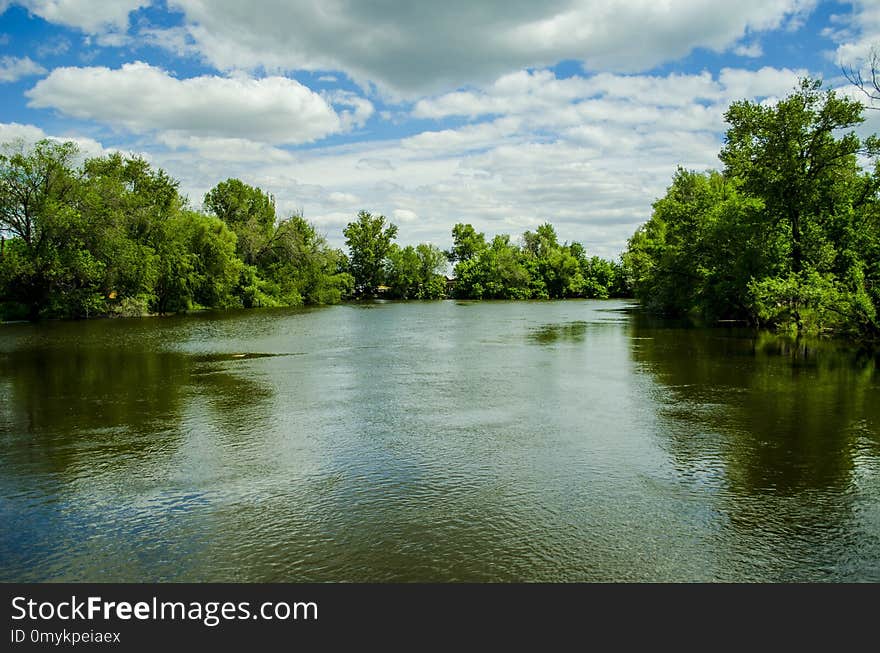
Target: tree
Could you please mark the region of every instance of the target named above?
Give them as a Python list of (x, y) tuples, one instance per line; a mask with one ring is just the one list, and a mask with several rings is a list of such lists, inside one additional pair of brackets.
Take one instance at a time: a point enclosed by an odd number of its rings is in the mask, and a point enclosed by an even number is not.
[[(536, 298), (546, 298), (557, 299), (575, 297), (607, 298), (611, 290), (611, 274), (600, 274), (600, 263), (609, 266), (613, 265), (594, 256), (592, 261), (587, 259), (583, 247), (578, 243), (560, 244), (554, 227), (549, 222), (537, 227), (535, 232), (526, 231), (523, 235), (523, 252), (532, 275), (532, 296)], [(591, 269), (594, 263), (597, 270)]]
[(205, 206), (232, 229), (237, 237), (237, 252), (243, 263), (236, 292), (243, 306), (296, 306), (305, 303), (336, 303), (351, 291), (351, 278), (343, 269), (344, 256), (341, 252), (331, 249), (324, 238), (299, 214), (280, 221), (276, 221), (275, 202), (271, 195), (234, 178), (220, 183), (205, 196)]
[(37, 142), (29, 152), (22, 141), (6, 147), (6, 151), (0, 155), (0, 229), (21, 239), (28, 249), (38, 250), (58, 236), (58, 226), (52, 220), (55, 211), (74, 204), (79, 183), (71, 162), (79, 151), (72, 142), (64, 143), (46, 139)]
[(404, 299), (440, 299), (446, 295), (446, 281), (443, 272), (446, 266), (446, 258), (443, 252), (433, 245), (424, 242), (415, 247), (409, 246), (402, 248), (392, 244), (388, 257), (387, 280), (394, 297)]
[(228, 179), (221, 182), (205, 195), (204, 205), (208, 210), (227, 224), (237, 236), (237, 253), (246, 265), (257, 265), (272, 237), (276, 219), (274, 197), (237, 179)]
[(867, 61), (861, 61), (853, 65), (844, 66), (843, 71), (847, 79), (866, 96), (869, 104), (867, 108), (871, 109), (880, 110), (880, 48), (875, 46), (870, 49)]
[[(776, 289), (784, 294), (778, 303), (791, 305), (791, 319), (800, 331), (805, 329), (804, 311), (813, 314), (813, 328), (820, 328), (830, 317), (828, 307), (837, 302), (825, 301), (823, 289), (837, 288), (846, 298), (866, 291), (848, 243), (852, 242), (852, 219), (876, 191), (876, 187), (861, 173), (856, 154), (875, 156), (880, 152), (880, 142), (874, 135), (862, 141), (853, 131), (841, 133), (863, 122), (863, 104), (828, 91), (821, 91), (821, 81), (804, 79), (794, 93), (772, 108), (745, 102), (734, 103), (726, 115), (731, 125), (720, 159), (726, 164), (726, 175), (741, 178), (744, 192), (763, 201), (765, 218), (775, 225), (783, 225), (788, 254), (781, 268), (772, 278), (756, 280), (750, 285), (755, 317), (766, 315), (765, 305)], [(800, 284), (814, 290), (790, 292)]]
[(79, 206), (81, 188), (80, 177), (72, 163), (78, 151), (73, 143), (62, 143), (51, 140), (41, 140), (28, 150), (21, 141), (8, 146), (0, 156), (0, 233), (12, 237), (3, 258), (0, 276), (3, 286), (0, 290), (4, 299), (25, 307), (25, 315), (33, 320), (50, 309), (65, 316), (75, 316), (88, 313), (96, 300), (91, 285), (102, 273), (101, 264), (82, 246), (90, 235)]
[(488, 247), (475, 256), (458, 263), (455, 268), (456, 281), (455, 292), (456, 297), (479, 299), (527, 299), (534, 296), (533, 277), (527, 265), (527, 261), (519, 247), (511, 243), (509, 235), (496, 235)]
[(232, 304), (232, 290), (238, 280), (242, 262), (235, 256), (237, 237), (224, 222), (215, 217), (192, 211), (181, 212), (176, 224), (169, 224), (169, 229), (184, 235), (186, 248), (192, 259), (193, 277), (191, 287), (192, 291), (191, 300), (196, 305), (207, 307), (226, 307)]
[(478, 233), (471, 224), (458, 223), (452, 227), (453, 247), (446, 254), (447, 259), (452, 263), (469, 260), (487, 248), (484, 233)]
[(541, 258), (547, 255), (551, 251), (559, 248), (557, 235), (553, 226), (548, 223), (544, 223), (537, 228), (535, 232), (526, 231), (523, 235), (524, 250), (529, 254), (536, 258)]
[(343, 231), (349, 251), (349, 267), (354, 280), (355, 293), (362, 296), (369, 296), (374, 294), (379, 285), (382, 285), (386, 261), (397, 233), (397, 225), (387, 224), (385, 216), (372, 214), (365, 211), (360, 211), (357, 220), (348, 224)]
[[(445, 255), (438, 247), (429, 243), (421, 243), (416, 246), (416, 250), (419, 263), (419, 273), (423, 286), (422, 299), (434, 299), (444, 296), (446, 291), (446, 282), (445, 273), (447, 268)], [(431, 289), (427, 290), (430, 285)]]
[(879, 175), (861, 170), (856, 155), (880, 155), (876, 136), (862, 140), (850, 129), (862, 121), (862, 104), (822, 89), (819, 81), (803, 80), (791, 95), (772, 106), (743, 101), (733, 103), (726, 114), (730, 126), (720, 157), (725, 165), (724, 174), (678, 170), (666, 195), (655, 203), (652, 218), (631, 237), (623, 266), (639, 297), (652, 309), (679, 314), (698, 313), (711, 319), (748, 320), (756, 324), (816, 332), (829, 330), (857, 332), (863, 336), (879, 333), (880, 271), (875, 261), (880, 249), (877, 226)]
[(774, 222), (785, 224), (790, 240), (790, 271), (797, 275), (818, 256), (827, 230), (827, 216), (838, 212), (849, 199), (838, 183), (842, 175), (855, 176), (857, 170), (856, 153), (876, 153), (880, 148), (874, 137), (863, 143), (853, 131), (836, 137), (836, 132), (851, 128), (863, 121), (861, 103), (838, 95), (831, 90), (821, 91), (821, 80), (803, 79), (794, 93), (773, 107), (747, 101), (734, 102), (724, 116), (730, 126), (719, 158), (725, 165), (725, 175), (741, 179), (746, 193), (763, 200), (767, 217)]
[(324, 237), (319, 234), (313, 224), (304, 219), (301, 215), (296, 214), (278, 223), (261, 256), (261, 269), (264, 275), (280, 286), (282, 295), (288, 297), (287, 303), (291, 304), (297, 296), (300, 302), (315, 304), (337, 303), (351, 291), (352, 282), (351, 275), (344, 271), (345, 259), (343, 252), (331, 248)]
[(654, 203), (652, 218), (631, 237), (623, 263), (636, 288), (636, 294), (650, 309), (681, 316), (693, 312), (715, 319), (743, 316), (747, 283), (753, 277), (772, 273), (781, 242), (761, 213), (762, 202), (744, 198), (738, 190), (738, 183), (716, 172), (700, 173), (679, 168), (665, 196)]
[(313, 226), (298, 215), (276, 223), (273, 197), (232, 178), (219, 184), (204, 198), (213, 215), (190, 210), (176, 181), (141, 158), (115, 153), (73, 165), (77, 152), (75, 144), (44, 140), (27, 149), (23, 143), (6, 146), (0, 157), (0, 318), (85, 317), (96, 315), (141, 315), (147, 312), (170, 313), (205, 307), (294, 305), (337, 302), (351, 291), (352, 281), (343, 252), (331, 248)]
[(154, 290), (159, 274), (158, 253), (169, 234), (165, 225), (184, 209), (185, 201), (179, 193), (179, 183), (161, 170), (153, 170), (149, 163), (140, 157), (126, 157), (116, 152), (106, 156), (89, 159), (83, 163), (81, 209), (88, 223), (89, 241), (86, 246), (106, 267), (101, 289), (105, 296), (112, 295), (111, 305), (126, 302), (129, 307), (141, 306), (144, 312), (155, 301)]

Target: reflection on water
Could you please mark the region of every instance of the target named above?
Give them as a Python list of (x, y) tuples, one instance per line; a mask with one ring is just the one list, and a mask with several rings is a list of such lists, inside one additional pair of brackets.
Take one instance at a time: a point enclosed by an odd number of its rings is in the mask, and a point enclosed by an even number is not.
[(874, 355), (825, 343), (799, 342), (739, 331), (689, 329), (646, 320), (622, 302), (451, 302), (380, 303), (322, 309), (236, 312), (157, 320), (124, 320), (3, 326), (0, 330), (0, 580), (195, 581), (828, 580), (880, 580), (880, 387)]
[(657, 329), (643, 330), (634, 326), (633, 356), (667, 390), (658, 412), (669, 421), (670, 452), (685, 465), (694, 457), (691, 425), (698, 424), (705, 434), (716, 433), (723, 437), (699, 440), (698, 447), (704, 454), (707, 447), (724, 449), (727, 482), (747, 493), (767, 491), (790, 494), (809, 488), (844, 490), (853, 482), (854, 456), (861, 448), (877, 454), (878, 397), (876, 358), (829, 343), (793, 343), (768, 334), (707, 333), (699, 330)]
[[(674, 464), (681, 483), (717, 494), (713, 506), (721, 518), (718, 537), (741, 567), (743, 578), (758, 580), (878, 579), (880, 575), (878, 456), (880, 452), (880, 410), (876, 356), (837, 343), (800, 341), (749, 332), (666, 329), (633, 322), (633, 357), (658, 383), (656, 402), (665, 448)], [(810, 560), (814, 568), (802, 569), (803, 560)]]
[(562, 340), (566, 340), (577, 343), (582, 342), (585, 338), (588, 324), (583, 321), (575, 321), (575, 322), (560, 324), (549, 324), (533, 329), (530, 333), (531, 339), (538, 343), (547, 344), (556, 342)]

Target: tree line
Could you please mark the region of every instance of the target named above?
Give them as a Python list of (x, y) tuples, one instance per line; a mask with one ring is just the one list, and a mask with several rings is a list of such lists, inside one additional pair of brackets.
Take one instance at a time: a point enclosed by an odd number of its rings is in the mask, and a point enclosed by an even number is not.
[[(724, 116), (729, 126), (719, 157), (723, 170), (702, 172), (678, 169), (665, 195), (654, 203), (651, 218), (633, 234), (619, 262), (588, 256), (580, 242), (561, 243), (549, 222), (525, 233), (515, 242), (505, 233), (489, 240), (467, 223), (452, 227), (452, 247), (446, 252), (429, 243), (402, 247), (395, 242), (398, 229), (383, 216), (363, 211), (343, 229), (347, 252), (331, 247), (314, 225), (298, 214), (279, 219), (272, 195), (234, 178), (220, 183), (204, 196), (203, 210), (194, 210), (180, 192), (178, 182), (142, 159), (115, 153), (76, 164), (76, 145), (45, 139), (27, 149), (22, 143), (6, 145), (0, 160), (0, 319), (161, 314), (208, 308), (327, 304), (360, 297), (503, 299), (603, 298), (636, 295), (646, 309), (669, 315), (697, 316), (710, 322), (729, 321), (806, 333), (843, 333), (859, 339), (878, 339), (880, 328), (880, 138), (860, 138), (853, 129), (864, 120), (862, 103), (823, 88), (820, 80), (803, 79), (791, 95), (775, 103), (733, 102)], [(445, 277), (451, 263), (454, 283)]]
[(310, 223), (297, 214), (277, 221), (274, 200), (268, 195), (235, 179), (220, 183), (205, 196), (206, 213), (193, 210), (179, 191), (179, 184), (162, 170), (154, 170), (144, 159), (115, 153), (73, 165), (78, 150), (73, 143), (43, 140), (28, 149), (21, 143), (9, 145), (0, 159), (0, 317), (6, 319), (69, 318), (112, 315), (168, 314), (203, 307), (287, 306), (340, 301), (352, 285), (343, 254), (332, 248)]
[(724, 170), (701, 172), (678, 169), (665, 196), (654, 202), (652, 216), (630, 239), (622, 261), (634, 293), (648, 309), (665, 314), (698, 316), (711, 321), (734, 321), (802, 333), (833, 333), (874, 340), (880, 335), (880, 142), (875, 135), (862, 139), (852, 130), (864, 120), (862, 103), (823, 88), (820, 80), (803, 79), (789, 96), (776, 103), (734, 102), (724, 116), (729, 126), (719, 158)]
[[(437, 299), (446, 297), (523, 299), (527, 298), (606, 297), (626, 292), (621, 264), (588, 257), (580, 243), (560, 244), (551, 224), (523, 234), (521, 246), (504, 234), (489, 242), (468, 223), (453, 227), (453, 247), (447, 253), (428, 243), (402, 247), (395, 242), (398, 229), (383, 216), (363, 211), (343, 230), (348, 252), (331, 247), (316, 226), (297, 213), (279, 219), (272, 195), (237, 179), (224, 180), (204, 195), (203, 210), (194, 210), (179, 189), (179, 182), (139, 157), (114, 153), (77, 162), (79, 155), (75, 143), (45, 139), (27, 148), (23, 142), (6, 144), (0, 157), (0, 320), (180, 313), (199, 308), (264, 307), (336, 303), (347, 299), (379, 296), (402, 299)], [(451, 261), (457, 280), (453, 285), (445, 275)]]

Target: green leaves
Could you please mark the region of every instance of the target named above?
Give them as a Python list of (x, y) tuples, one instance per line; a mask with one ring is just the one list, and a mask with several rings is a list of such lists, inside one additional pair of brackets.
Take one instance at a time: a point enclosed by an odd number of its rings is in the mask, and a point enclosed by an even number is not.
[(452, 227), (453, 248), (445, 254), (451, 263), (469, 260), (487, 248), (484, 235), (485, 234), (476, 232), (473, 226), (469, 224), (458, 223)]
[(862, 104), (821, 89), (821, 82), (807, 79), (788, 97), (774, 105), (734, 102), (725, 115), (730, 126), (720, 157), (725, 166), (724, 174), (678, 171), (666, 195), (655, 203), (652, 218), (631, 237), (624, 262), (637, 294), (651, 309), (678, 314), (699, 314), (710, 319), (741, 319), (759, 325), (813, 332), (849, 332), (865, 338), (878, 335), (877, 321), (880, 243), (877, 170), (870, 174), (860, 170), (856, 156), (878, 156), (880, 142), (875, 136), (862, 141), (850, 129), (862, 121)]
[(422, 243), (415, 247), (409, 246), (402, 248), (394, 245), (389, 252), (386, 274), (392, 297), (403, 299), (415, 299), (426, 300), (443, 298), (446, 294), (446, 280), (443, 273), (446, 267), (446, 255), (434, 245)]
[(189, 210), (178, 190), (178, 182), (140, 158), (114, 154), (85, 161), (78, 169), (72, 164), (77, 151), (73, 144), (42, 141), (28, 151), (21, 144), (8, 147), (0, 159), (0, 230), (6, 239), (0, 264), (0, 316), (7, 318), (70, 317), (182, 312), (195, 308), (337, 302), (352, 289), (342, 253), (329, 247), (313, 226), (298, 216), (276, 223), (272, 197), (233, 178), (221, 183), (205, 197), (213, 216)]
[(204, 199), (204, 207), (228, 225), (237, 236), (237, 255), (248, 265), (257, 265), (272, 236), (276, 220), (274, 198), (257, 188), (252, 187), (236, 179), (229, 179), (220, 183), (207, 193)]
[(383, 285), (386, 261), (397, 233), (397, 226), (387, 223), (384, 215), (373, 215), (365, 211), (360, 211), (357, 220), (348, 224), (343, 231), (349, 251), (349, 268), (353, 277), (356, 295), (371, 296), (375, 294), (379, 286)]
[[(546, 222), (533, 232), (528, 231), (523, 234), (521, 247), (511, 243), (508, 235), (496, 236), (490, 245), (472, 248), (467, 256), (457, 255), (455, 293), (457, 297), (479, 299), (551, 299), (579, 297), (603, 298), (627, 295), (627, 290), (621, 266), (617, 263), (595, 257), (588, 259), (581, 243), (559, 244), (554, 227)], [(462, 234), (470, 235), (475, 233), (470, 225), (457, 225), (453, 230), (453, 238), (457, 247), (464, 239)], [(477, 242), (483, 242), (483, 236), (479, 233)]]
[(785, 225), (790, 245), (788, 267), (794, 274), (813, 263), (811, 256), (824, 234), (810, 227), (823, 221), (824, 216), (841, 210), (852, 198), (840, 188), (841, 178), (858, 175), (856, 155), (864, 146), (854, 133), (840, 133), (863, 122), (861, 103), (821, 89), (821, 81), (804, 79), (794, 93), (774, 106), (764, 106), (745, 101), (734, 103), (724, 117), (730, 125), (724, 146), (719, 157), (724, 164), (726, 177), (741, 179), (745, 193), (764, 200), (767, 219)]

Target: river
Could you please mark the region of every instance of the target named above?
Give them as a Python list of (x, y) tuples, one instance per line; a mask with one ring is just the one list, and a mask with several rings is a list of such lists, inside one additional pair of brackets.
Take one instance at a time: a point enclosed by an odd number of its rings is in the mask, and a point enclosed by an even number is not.
[(697, 329), (644, 318), (626, 301), (379, 303), (296, 310), (253, 310), (163, 318), (2, 325), (0, 333), (0, 581), (268, 581), (880, 581), (880, 369), (875, 354), (829, 342), (803, 342), (737, 329)]

